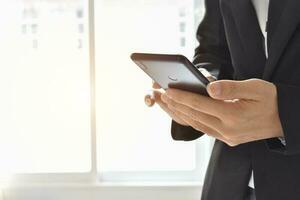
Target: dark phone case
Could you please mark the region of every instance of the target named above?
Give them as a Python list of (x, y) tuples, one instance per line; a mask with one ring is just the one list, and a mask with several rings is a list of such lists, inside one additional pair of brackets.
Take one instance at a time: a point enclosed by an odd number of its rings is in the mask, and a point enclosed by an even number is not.
[(197, 93), (208, 96), (206, 89), (207, 84), (209, 84), (209, 80), (184, 56), (180, 55), (154, 54), (136, 53), (131, 54), (131, 59), (147, 74), (164, 89), (171, 88), (175, 88), (192, 92)]

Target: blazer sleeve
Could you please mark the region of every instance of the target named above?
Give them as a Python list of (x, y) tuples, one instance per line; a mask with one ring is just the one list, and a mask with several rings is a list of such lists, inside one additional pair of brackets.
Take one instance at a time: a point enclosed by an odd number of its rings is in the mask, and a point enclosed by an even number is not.
[(275, 83), (277, 88), (278, 102), (278, 107), (279, 115), (284, 133), (284, 137), (285, 139), (286, 145), (284, 145), (276, 138), (267, 140), (267, 144), (271, 151), (273, 151), (287, 155), (292, 155), (300, 153), (300, 123), (299, 119), (300, 107), (300, 95), (298, 91), (300, 91), (300, 87), (291, 85), (281, 84)]
[[(206, 13), (201, 23), (198, 28), (197, 33), (197, 38), (199, 45), (195, 50), (195, 54), (193, 62), (196, 67), (206, 69), (219, 79), (233, 79), (233, 71), (229, 49), (227, 43), (223, 21), (219, 3), (219, 0), (205, 0)], [(191, 127), (182, 126), (177, 123), (173, 120), (171, 131), (173, 140), (182, 140), (187, 141), (194, 140), (202, 136), (204, 134), (197, 131)]]

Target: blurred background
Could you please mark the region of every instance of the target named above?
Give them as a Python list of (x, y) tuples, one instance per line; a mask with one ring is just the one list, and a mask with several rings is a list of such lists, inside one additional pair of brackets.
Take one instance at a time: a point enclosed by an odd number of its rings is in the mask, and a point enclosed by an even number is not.
[(203, 180), (213, 141), (204, 137), (195, 142), (177, 142), (172, 140), (170, 133), (171, 119), (157, 107), (147, 108), (144, 104), (143, 97), (151, 88), (152, 82), (130, 59), (130, 53), (137, 52), (182, 54), (192, 59), (195, 48), (198, 44), (195, 36), (196, 30), (205, 12), (203, 0), (23, 0), (0, 0), (0, 56), (0, 200), (34, 199), (121, 199), (199, 199)]

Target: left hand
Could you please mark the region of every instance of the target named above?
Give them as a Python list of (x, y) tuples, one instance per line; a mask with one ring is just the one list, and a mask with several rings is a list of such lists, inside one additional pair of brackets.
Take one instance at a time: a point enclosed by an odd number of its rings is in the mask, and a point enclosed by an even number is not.
[(277, 93), (276, 86), (269, 82), (258, 79), (250, 79), (243, 81), (232, 81), (228, 80), (216, 81), (208, 85), (208, 93), (212, 98), (189, 92), (175, 89), (168, 89), (166, 93), (162, 95), (162, 99), (174, 113), (176, 113), (184, 121), (195, 129), (220, 140), (231, 146), (236, 146), (245, 143), (260, 140), (278, 137), (283, 137), (283, 132), (278, 112), (277, 97)]

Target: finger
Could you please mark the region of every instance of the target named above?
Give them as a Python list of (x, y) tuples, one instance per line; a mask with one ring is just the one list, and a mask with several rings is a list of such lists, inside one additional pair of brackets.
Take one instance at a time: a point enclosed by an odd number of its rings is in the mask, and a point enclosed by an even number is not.
[[(148, 93), (149, 94), (145, 95), (144, 100), (145, 104), (149, 107), (151, 107), (155, 105), (155, 94), (159, 101), (160, 99), (161, 91), (157, 90), (159, 89), (154, 89), (150, 91), (152, 91), (152, 94)], [(155, 93), (156, 91), (156, 95)]]
[(169, 109), (167, 104), (162, 101), (162, 94), (160, 92), (154, 91), (153, 94), (155, 101), (163, 110), (169, 114), (174, 114), (172, 113), (174, 112)]
[(225, 106), (224, 107), (224, 102), (213, 99), (209, 97), (203, 96), (198, 94), (185, 91), (176, 89), (168, 89), (166, 92), (167, 97), (178, 103), (189, 107), (195, 110), (217, 117), (223, 116), (225, 112), (224, 113), (225, 109), (229, 109)]
[(180, 124), (186, 126), (188, 126), (188, 124), (187, 124), (177, 115), (171, 110), (167, 107), (169, 106), (160, 99), (162, 99), (161, 96), (162, 96), (161, 93), (157, 92), (154, 92), (155, 100), (156, 102), (161, 108), (163, 110), (175, 121)]
[(226, 139), (217, 131), (212, 128), (209, 127), (199, 122), (194, 120), (188, 116), (183, 113), (179, 112), (180, 111), (175, 111), (175, 114), (181, 117), (182, 120), (184, 121), (196, 130), (200, 132), (204, 133), (210, 136), (225, 142)]
[(223, 80), (210, 83), (207, 88), (208, 92), (212, 98), (220, 100), (229, 100), (240, 99), (255, 100), (259, 100), (267, 94), (265, 93), (272, 91), (275, 87), (272, 83), (265, 81), (257, 79), (248, 79), (250, 80), (240, 81)]
[(169, 99), (166, 94), (167, 93), (165, 93), (161, 95), (161, 99), (164, 103), (168, 104)]
[(158, 83), (154, 82), (153, 81), (153, 86), (152, 84), (153, 89), (161, 89), (161, 87)]
[(169, 99), (167, 104), (168, 104), (169, 109), (173, 111), (178, 111), (189, 117), (194, 120), (206, 125), (206, 126), (219, 130), (221, 126), (221, 120), (213, 116), (201, 112), (184, 105), (176, 102), (171, 99)]
[(162, 93), (158, 91), (153, 91), (153, 97), (155, 101), (155, 102), (159, 103), (162, 102)]
[(145, 104), (149, 107), (151, 107), (155, 105), (155, 100), (153, 96), (154, 95), (146, 95), (144, 98), (144, 100)]

